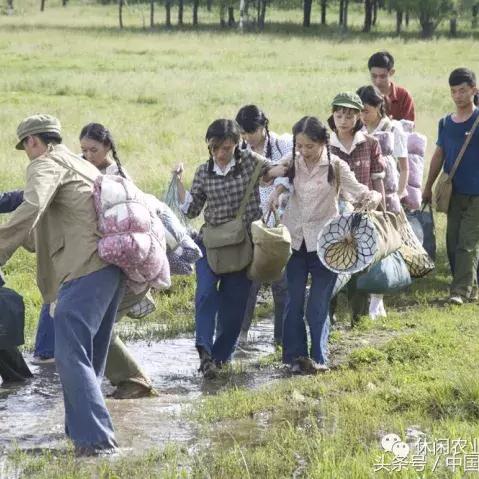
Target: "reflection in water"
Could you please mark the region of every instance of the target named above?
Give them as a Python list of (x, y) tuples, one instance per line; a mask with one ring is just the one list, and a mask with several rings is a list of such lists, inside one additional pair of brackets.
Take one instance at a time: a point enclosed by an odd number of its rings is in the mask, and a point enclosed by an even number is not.
[[(158, 397), (137, 400), (120, 400), (108, 399), (107, 404), (112, 416), (119, 445), (137, 450), (161, 446), (170, 441), (193, 442), (195, 435), (194, 426), (181, 417), (182, 408), (205, 394), (215, 394), (233, 386), (256, 387), (269, 381), (280, 373), (250, 367), (240, 374), (227, 374), (212, 381), (206, 381), (197, 373), (198, 359), (193, 338), (177, 338), (153, 343), (137, 342), (129, 344), (129, 348), (152, 379), (154, 386), (160, 393)], [(63, 432), (63, 406), (61, 386), (54, 365), (32, 366), (33, 379), (26, 383), (0, 387), (0, 453), (15, 445), (22, 449), (34, 450), (52, 448), (64, 448), (67, 444)], [(234, 360), (249, 363), (272, 351), (273, 326), (271, 321), (262, 321), (250, 330), (251, 342), (245, 350), (238, 350)], [(106, 395), (111, 389), (110, 385), (105, 383), (103, 388)], [(27, 362), (32, 358), (27, 355)]]

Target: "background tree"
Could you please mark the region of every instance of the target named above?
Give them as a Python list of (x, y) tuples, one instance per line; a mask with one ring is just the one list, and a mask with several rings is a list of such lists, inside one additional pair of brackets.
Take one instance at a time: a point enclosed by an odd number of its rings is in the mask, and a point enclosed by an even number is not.
[(327, 22), (326, 21), (327, 9), (328, 1), (326, 0), (321, 0), (321, 23), (322, 25), (326, 25)]
[(123, 21), (123, 12), (124, 0), (118, 0), (118, 5), (119, 25), (120, 29), (123, 29), (124, 26)]
[(198, 13), (200, 1), (198, 0), (193, 0), (192, 10), (193, 10), (192, 20), (193, 26), (197, 26), (198, 24)]
[(417, 2), (413, 2), (410, 6), (410, 11), (415, 13), (419, 20), (423, 38), (431, 38), (439, 24), (453, 12), (456, 7), (456, 0), (422, 0)]
[(45, 8), (45, 6), (46, 0), (41, 0), (40, 7), (40, 11), (43, 12)]
[(372, 25), (373, 21), (373, 5), (374, 1), (372, 0), (364, 0), (364, 10), (365, 14), (364, 21), (363, 32), (370, 32), (371, 30)]
[(165, 23), (168, 28), (171, 27), (171, 0), (165, 0)]
[(310, 27), (311, 23), (311, 22), (312, 0), (303, 0), (303, 27)]
[(178, 0), (178, 25), (181, 26), (183, 25), (184, 4), (184, 0)]

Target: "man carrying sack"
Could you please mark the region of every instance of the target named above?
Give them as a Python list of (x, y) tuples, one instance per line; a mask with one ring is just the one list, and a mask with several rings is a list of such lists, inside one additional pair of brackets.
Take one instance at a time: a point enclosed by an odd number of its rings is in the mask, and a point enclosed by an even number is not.
[(479, 111), (476, 107), (478, 99), (475, 73), (466, 68), (457, 68), (450, 74), (449, 81), (452, 98), (456, 106), (456, 112), (440, 120), (437, 146), (431, 160), (428, 178), (423, 194), (423, 202), (430, 203), (432, 199), (432, 186), (441, 173), (434, 191), (434, 197), (437, 211), (447, 213), (447, 251), (453, 277), (450, 292), (449, 302), (460, 306), (466, 301), (474, 301), (478, 299), (477, 282), (477, 271), (479, 256)]
[(92, 195), (93, 185), (84, 177), (94, 177), (100, 174), (96, 167), (70, 152), (62, 143), (60, 123), (55, 117), (41, 114), (25, 118), (17, 128), (18, 150), (24, 150), (29, 159), (23, 203), (13, 212), (8, 222), (0, 226), (0, 265), (4, 265), (21, 245), (35, 250), (37, 259), (37, 282), (45, 303), (55, 303), (54, 319), (56, 364), (63, 388), (65, 403), (65, 431), (74, 444), (78, 455), (89, 455), (114, 451), (116, 445), (112, 423), (100, 387), (113, 325), (122, 291), (122, 274), (116, 266), (106, 264), (98, 257), (97, 244), (98, 240), (97, 221)]
[(22, 297), (12, 290), (8, 288), (4, 287), (4, 280), (0, 269), (0, 377), (4, 383), (22, 381), (32, 377), (32, 374), (17, 347), (24, 343), (24, 319), (25, 311)]

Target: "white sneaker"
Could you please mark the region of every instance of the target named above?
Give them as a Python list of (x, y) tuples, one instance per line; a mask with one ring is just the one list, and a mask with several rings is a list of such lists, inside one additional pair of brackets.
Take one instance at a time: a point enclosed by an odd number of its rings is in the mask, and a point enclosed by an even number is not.
[(383, 299), (382, 298), (379, 307), (379, 316), (385, 318), (387, 317), (387, 314), (385, 308)]
[(377, 295), (371, 294), (370, 297), (369, 311), (369, 315), (372, 320), (376, 320), (380, 315), (381, 317), (381, 310), (380, 308), (382, 300), (382, 296), (381, 295)]
[(465, 303), (460, 295), (451, 295), (448, 300), (448, 302), (451, 304), (458, 305), (462, 305)]

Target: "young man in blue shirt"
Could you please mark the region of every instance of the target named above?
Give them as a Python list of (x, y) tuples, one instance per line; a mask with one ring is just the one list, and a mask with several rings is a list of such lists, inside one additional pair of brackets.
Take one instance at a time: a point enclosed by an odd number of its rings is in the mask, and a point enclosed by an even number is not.
[[(466, 300), (477, 300), (477, 270), (479, 258), (479, 127), (475, 132), (466, 150), (453, 179), (453, 191), (447, 216), (447, 250), (453, 276), (449, 301), (454, 304), (462, 305)], [(436, 149), (432, 157), (427, 181), (423, 194), (423, 200), (430, 203), (432, 196), (432, 187), (442, 168), (449, 173), (479, 113), (476, 80), (475, 73), (466, 68), (458, 68), (451, 73), (449, 79), (451, 95), (456, 107), (456, 111), (440, 120)]]

